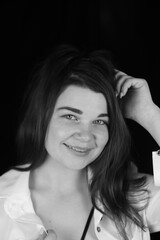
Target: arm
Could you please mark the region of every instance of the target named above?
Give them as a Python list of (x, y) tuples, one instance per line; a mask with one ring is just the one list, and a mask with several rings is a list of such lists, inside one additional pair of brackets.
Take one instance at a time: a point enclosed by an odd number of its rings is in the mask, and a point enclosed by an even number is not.
[(117, 96), (119, 99), (122, 109), (124, 116), (135, 121), (147, 130), (155, 140), (160, 147), (160, 108), (153, 102), (148, 84), (145, 79), (136, 78), (129, 76), (124, 73), (120, 71), (116, 71), (116, 73), (115, 77), (117, 81)]
[(159, 107), (155, 105), (153, 108), (148, 111), (147, 115), (149, 116), (147, 120), (146, 118), (146, 121), (144, 121), (142, 126), (145, 127), (145, 128), (151, 135), (160, 147), (160, 109)]

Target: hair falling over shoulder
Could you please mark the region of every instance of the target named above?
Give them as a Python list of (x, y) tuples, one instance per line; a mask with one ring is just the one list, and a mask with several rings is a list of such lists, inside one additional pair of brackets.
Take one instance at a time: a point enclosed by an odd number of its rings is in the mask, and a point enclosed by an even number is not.
[(142, 218), (140, 213), (146, 207), (148, 198), (148, 192), (145, 187), (146, 183), (146, 177), (137, 177), (138, 175), (133, 170), (131, 152), (130, 154), (131, 144), (131, 137), (127, 126), (119, 108), (120, 107), (116, 105), (109, 110), (111, 111), (110, 116), (115, 115), (111, 121), (110, 126), (110, 138), (103, 152), (96, 161), (91, 164), (92, 177), (90, 187), (91, 195), (94, 206), (100, 211), (105, 214), (113, 220), (122, 239), (128, 240), (126, 229), (127, 224), (131, 223), (135, 224), (139, 227), (145, 231), (145, 226)]

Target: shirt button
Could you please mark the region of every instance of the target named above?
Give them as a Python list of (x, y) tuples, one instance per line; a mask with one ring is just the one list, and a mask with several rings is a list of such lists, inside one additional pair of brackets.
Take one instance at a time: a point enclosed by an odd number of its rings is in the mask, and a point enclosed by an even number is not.
[(99, 227), (97, 227), (97, 231), (100, 232), (101, 230), (101, 228)]

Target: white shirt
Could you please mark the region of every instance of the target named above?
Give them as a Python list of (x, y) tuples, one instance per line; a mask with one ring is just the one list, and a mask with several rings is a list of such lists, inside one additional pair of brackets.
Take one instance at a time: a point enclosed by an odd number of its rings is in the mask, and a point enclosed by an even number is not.
[[(30, 194), (29, 185), (29, 180), (30, 172), (20, 172), (15, 170), (11, 170), (4, 174), (0, 178), (0, 240), (36, 240), (45, 229), (41, 220), (36, 214), (34, 210)], [(155, 185), (152, 177), (151, 176), (147, 178), (149, 183), (147, 186), (150, 191), (150, 196), (149, 203), (146, 209), (141, 212), (144, 222), (147, 227), (145, 232), (140, 229), (140, 228), (133, 224), (129, 228), (129, 224), (126, 230), (129, 235), (129, 240), (150, 240), (150, 232), (160, 231), (160, 187)], [(119, 240), (120, 238), (114, 225), (113, 222), (103, 215), (102, 213), (95, 209), (93, 217), (94, 219), (94, 226), (96, 235), (99, 240)]]

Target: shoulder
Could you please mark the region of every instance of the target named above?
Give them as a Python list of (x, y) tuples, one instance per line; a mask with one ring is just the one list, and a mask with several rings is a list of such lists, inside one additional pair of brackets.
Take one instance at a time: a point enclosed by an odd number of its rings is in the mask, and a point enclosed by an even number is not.
[(145, 180), (143, 186), (142, 184), (142, 189), (145, 190), (147, 190), (148, 194), (147, 192), (149, 198), (149, 202), (155, 195), (160, 194), (160, 187), (155, 185), (154, 177), (153, 176), (149, 174), (137, 173), (136, 176), (136, 178), (143, 178), (144, 176)]
[(153, 232), (160, 231), (160, 195), (160, 186), (156, 186), (155, 183), (154, 178), (152, 175), (144, 174), (145, 177), (146, 175), (146, 183), (145, 187), (148, 192), (148, 201), (147, 205), (145, 209), (145, 216), (148, 228), (149, 228), (150, 232)]
[(137, 175), (140, 177), (145, 177), (146, 179), (145, 189), (148, 190), (149, 194), (149, 196), (150, 198), (154, 196), (156, 193), (160, 192), (160, 186), (156, 186), (153, 175), (147, 174), (143, 174), (141, 173)]
[(15, 184), (22, 173), (15, 170), (9, 170), (9, 171), (0, 176), (0, 195), (6, 192), (5, 191), (7, 188), (8, 190), (12, 188)]
[[(149, 197), (149, 204), (154, 201), (154, 203), (155, 205), (157, 201), (157, 204), (159, 204), (159, 209), (160, 207), (160, 186), (156, 186), (155, 184), (154, 177), (151, 175), (145, 175), (147, 180), (146, 183), (146, 187), (148, 191)], [(157, 200), (155, 203), (155, 199), (157, 199)]]
[(15, 189), (19, 186), (18, 185), (21, 181), (26, 176), (28, 172), (23, 172), (12, 169), (0, 176), (0, 197), (7, 196), (15, 193)]

